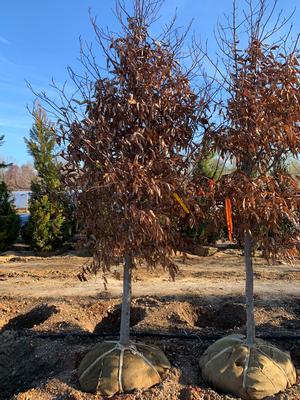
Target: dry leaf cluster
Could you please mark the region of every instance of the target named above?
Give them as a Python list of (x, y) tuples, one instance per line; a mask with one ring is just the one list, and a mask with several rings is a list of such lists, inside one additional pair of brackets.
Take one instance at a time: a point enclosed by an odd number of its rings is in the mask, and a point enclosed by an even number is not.
[(87, 102), (86, 117), (80, 121), (73, 122), (63, 138), (67, 144), (64, 154), (67, 186), (77, 194), (77, 216), (81, 223), (83, 235), (94, 255), (94, 262), (90, 270), (95, 271), (101, 267), (104, 271), (114, 263), (117, 255), (131, 254), (136, 260), (143, 259), (152, 268), (158, 263), (168, 268), (173, 277), (177, 267), (169, 257), (180, 245), (181, 238), (178, 226), (178, 219), (191, 219), (174, 198), (173, 194), (178, 193), (191, 210), (197, 209), (192, 184), (188, 183), (186, 176), (190, 166), (187, 157), (198, 125), (199, 115), (199, 97), (192, 88), (186, 72), (176, 58), (172, 46), (150, 39), (146, 26), (137, 18), (130, 18), (126, 35), (110, 41), (110, 50), (115, 56), (109, 58), (110, 70), (109, 77), (104, 77), (95, 81), (93, 97)]
[(266, 13), (266, 2), (261, 0), (257, 13), (249, 12), (248, 25), (249, 44), (244, 50), (238, 49), (238, 44), (236, 15), (234, 14), (231, 28), (232, 36), (231, 41), (223, 38), (229, 50), (226, 66), (228, 73), (224, 87), (228, 94), (226, 101), (223, 105), (224, 122), (218, 129), (209, 131), (205, 138), (206, 151), (217, 151), (223, 158), (235, 161), (236, 169), (220, 179), (213, 192), (216, 220), (224, 219), (223, 204), (225, 198), (229, 197), (232, 202), (235, 236), (243, 242), (244, 232), (251, 232), (253, 243), (261, 244), (268, 258), (285, 255), (289, 258), (293, 255), (299, 238), (299, 191), (295, 180), (281, 164), (281, 160), (290, 157), (297, 157), (300, 149), (300, 80), (299, 57), (296, 41), (290, 50), (286, 49), (287, 36), (275, 43), (268, 45), (269, 38), (278, 31), (276, 27), (265, 35), (263, 18), (271, 19)]

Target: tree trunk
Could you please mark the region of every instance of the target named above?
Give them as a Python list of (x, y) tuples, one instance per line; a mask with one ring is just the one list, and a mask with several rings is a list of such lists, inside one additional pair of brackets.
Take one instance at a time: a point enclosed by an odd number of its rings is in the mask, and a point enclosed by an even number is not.
[(130, 336), (130, 319), (131, 297), (131, 283), (132, 269), (133, 261), (132, 256), (127, 254), (125, 257), (125, 261), (123, 275), (123, 293), (122, 304), (121, 315), (120, 338), (120, 344), (125, 345), (125, 346), (129, 344)]
[(244, 242), (245, 258), (246, 280), (246, 302), (247, 324), (247, 345), (253, 346), (255, 341), (255, 330), (254, 307), (254, 278), (252, 258), (252, 239), (251, 234), (248, 229), (244, 234)]

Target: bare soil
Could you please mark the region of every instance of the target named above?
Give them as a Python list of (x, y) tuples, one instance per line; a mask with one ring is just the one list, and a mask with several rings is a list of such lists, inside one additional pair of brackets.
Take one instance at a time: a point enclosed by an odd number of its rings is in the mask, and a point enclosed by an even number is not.
[[(91, 277), (88, 282), (83, 283), (78, 280), (77, 275), (83, 265), (89, 259), (71, 254), (53, 257), (37, 257), (20, 253), (6, 253), (0, 257), (0, 400), (91, 400), (102, 399), (101, 396), (84, 393), (80, 390), (76, 377), (76, 368), (85, 354), (98, 341), (104, 340), (101, 335), (117, 335), (120, 321), (120, 296), (122, 287), (121, 266), (115, 266), (107, 276), (108, 286), (105, 291), (103, 277)], [(245, 309), (243, 296), (244, 282), (243, 257), (239, 251), (228, 249), (208, 257), (188, 256), (174, 257), (181, 270), (175, 282), (171, 281), (167, 273), (161, 269), (149, 272), (143, 265), (134, 271), (134, 286), (131, 322), (133, 340), (156, 344), (164, 350), (171, 363), (172, 367), (161, 384), (148, 390), (113, 397), (120, 400), (226, 400), (235, 398), (215, 391), (203, 382), (198, 365), (199, 357), (217, 336), (245, 332)], [(300, 370), (300, 264), (292, 265), (281, 264), (269, 267), (261, 257), (255, 257), (256, 284), (256, 318), (258, 335), (278, 337), (268, 339), (279, 347), (290, 352), (296, 367)], [(300, 379), (296, 386), (267, 400), (300, 400)], [(187, 336), (177, 338), (149, 336), (153, 334), (176, 334)]]

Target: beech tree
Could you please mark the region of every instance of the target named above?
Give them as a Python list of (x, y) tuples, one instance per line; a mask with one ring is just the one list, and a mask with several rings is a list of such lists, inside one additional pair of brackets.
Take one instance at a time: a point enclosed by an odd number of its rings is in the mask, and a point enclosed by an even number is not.
[[(122, 32), (116, 36), (100, 29), (93, 19), (93, 24), (98, 42), (107, 62), (107, 69), (103, 73), (90, 49), (82, 50), (81, 57), (86, 73), (83, 77), (70, 69), (71, 76), (83, 98), (70, 100), (62, 107), (53, 106), (60, 115), (60, 132), (61, 144), (65, 147), (62, 155), (64, 159), (65, 181), (72, 192), (76, 193), (77, 217), (82, 227), (82, 237), (95, 256), (92, 265), (84, 269), (80, 277), (84, 281), (88, 272), (108, 271), (120, 255), (124, 260), (123, 293), (119, 344), (108, 344), (104, 342), (86, 356), (79, 367), (78, 376), (83, 389), (109, 395), (139, 387), (148, 387), (160, 381), (160, 374), (169, 364), (162, 352), (155, 348), (140, 344), (133, 346), (129, 335), (131, 294), (131, 270), (145, 261), (150, 269), (162, 264), (174, 278), (177, 268), (170, 255), (178, 249), (181, 239), (178, 227), (178, 218), (189, 218), (193, 224), (192, 212), (194, 207), (192, 186), (187, 183), (185, 176), (189, 166), (188, 158), (195, 144), (194, 139), (200, 122), (205, 123), (206, 100), (191, 87), (190, 76), (193, 66), (185, 69), (180, 59), (181, 49), (185, 36), (174, 36), (174, 21), (158, 39), (153, 39), (149, 33), (149, 26), (155, 18), (162, 2), (155, 0), (135, 0), (132, 16), (117, 2), (117, 10)], [(112, 355), (118, 354), (118, 381), (114, 366), (107, 372), (108, 359)], [(130, 368), (135, 378), (130, 379)], [(43, 98), (52, 106), (48, 98)]]
[[(276, 393), (295, 383), (296, 374), (288, 356), (269, 345), (262, 345), (256, 339), (254, 313), (253, 261), (252, 256), (253, 246), (259, 243), (270, 260), (280, 256), (289, 259), (293, 256), (299, 235), (299, 196), (296, 183), (286, 168), (278, 168), (278, 160), (291, 156), (297, 157), (300, 149), (300, 77), (298, 39), (289, 41), (289, 35), (279, 39), (276, 35), (280, 28), (286, 27), (288, 19), (281, 20), (280, 15), (273, 27), (269, 23), (274, 17), (276, 2), (272, 3), (268, 12), (268, 3), (264, 0), (254, 1), (250, 0), (246, 2), (249, 8), (245, 13), (242, 22), (238, 20), (238, 12), (235, 0), (232, 21), (227, 30), (220, 28), (220, 32), (231, 31), (231, 36), (221, 36), (219, 41), (224, 56), (225, 66), (224, 70), (218, 69), (223, 78), (222, 88), (226, 93), (226, 101), (220, 104), (221, 112), (224, 116), (224, 123), (218, 130), (209, 132), (205, 139), (207, 148), (218, 153), (224, 158), (228, 157), (236, 162), (236, 170), (220, 179), (214, 190), (215, 201), (219, 206), (219, 211), (225, 214), (222, 205), (225, 198), (231, 198), (234, 220), (235, 234), (244, 244), (246, 276), (246, 297), (247, 327), (246, 342), (241, 340), (224, 342), (224, 346), (228, 345), (229, 352), (239, 341), (249, 349), (249, 355), (244, 361), (243, 383), (237, 378), (234, 386), (233, 381), (226, 383), (224, 377), (216, 372), (222, 367), (209, 360), (208, 353), (202, 360), (203, 374), (209, 379), (215, 380), (215, 384), (245, 398), (259, 398)], [(273, 369), (259, 371), (259, 359), (264, 354), (273, 364)], [(213, 379), (210, 374), (210, 368), (215, 368)], [(230, 364), (231, 378), (232, 380), (234, 366)], [(276, 376), (279, 364), (282, 376)], [(256, 368), (256, 373), (250, 372), (250, 367)], [(216, 217), (221, 218), (217, 211)]]

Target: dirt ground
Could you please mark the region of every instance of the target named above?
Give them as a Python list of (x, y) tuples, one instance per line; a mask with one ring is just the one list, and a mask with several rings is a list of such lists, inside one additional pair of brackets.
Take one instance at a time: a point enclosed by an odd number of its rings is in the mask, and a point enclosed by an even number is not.
[[(107, 276), (108, 286), (105, 291), (102, 276), (91, 277), (88, 282), (81, 283), (76, 276), (88, 259), (71, 254), (46, 258), (38, 257), (24, 253), (6, 253), (0, 257), (0, 400), (98, 400), (102, 397), (81, 392), (76, 377), (76, 368), (87, 351), (105, 335), (117, 336), (120, 319), (121, 266), (115, 266)], [(172, 367), (161, 384), (146, 391), (113, 397), (120, 400), (227, 400), (236, 398), (215, 391), (203, 382), (198, 365), (199, 357), (216, 338), (235, 332), (245, 333), (245, 311), (243, 295), (244, 283), (243, 258), (238, 250), (226, 249), (209, 257), (187, 256), (174, 257), (181, 270), (174, 283), (164, 270), (148, 271), (143, 265), (134, 271), (133, 299), (131, 323), (133, 340), (155, 344), (164, 350), (171, 363)], [(268, 266), (262, 258), (255, 257), (256, 320), (258, 336), (277, 336), (269, 341), (290, 353), (300, 375), (300, 262), (295, 265), (284, 264)], [(300, 400), (300, 378), (298, 383), (288, 390), (268, 399), (285, 400)], [(155, 337), (154, 334), (178, 335), (183, 337)]]

